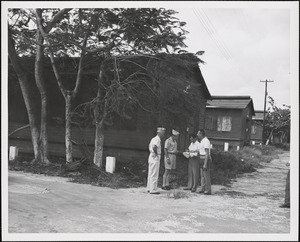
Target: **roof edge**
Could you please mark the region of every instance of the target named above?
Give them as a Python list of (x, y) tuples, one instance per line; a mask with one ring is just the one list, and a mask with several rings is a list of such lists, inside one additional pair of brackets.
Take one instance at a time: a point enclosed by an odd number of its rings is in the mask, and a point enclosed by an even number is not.
[(251, 97), (249, 96), (245, 96), (247, 95), (243, 96), (230, 96), (218, 95), (214, 95), (210, 97), (212, 97), (212, 99), (251, 99)]

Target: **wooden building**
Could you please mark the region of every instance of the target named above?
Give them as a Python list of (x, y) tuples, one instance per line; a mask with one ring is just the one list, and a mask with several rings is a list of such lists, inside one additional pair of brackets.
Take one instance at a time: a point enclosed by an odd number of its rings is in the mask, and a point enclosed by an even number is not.
[(248, 96), (212, 96), (212, 100), (207, 101), (206, 109), (206, 113), (205, 128), (207, 136), (210, 140), (213, 147), (217, 147), (223, 149), (225, 142), (229, 144), (229, 149), (236, 149), (238, 145), (240, 147), (245, 145), (250, 144), (251, 132), (252, 117), (255, 113), (252, 99)]
[(258, 110), (257, 111), (256, 109), (255, 114), (252, 118), (251, 133), (251, 144), (262, 144), (263, 140), (262, 141), (263, 131), (263, 123), (264, 111)]
[[(104, 132), (104, 156), (112, 156), (116, 157), (118, 161), (122, 160), (126, 161), (137, 160), (146, 162), (148, 158), (148, 145), (152, 137), (156, 136), (156, 127), (161, 125), (154, 116), (138, 108), (132, 119), (128, 120), (117, 118), (112, 125), (106, 126)], [(65, 107), (64, 100), (59, 90), (49, 63), (44, 67), (47, 72), (45, 75), (49, 88), (49, 126), (48, 131), (49, 151), (49, 155), (65, 157), (65, 146), (64, 109)], [(187, 130), (197, 130), (204, 127), (205, 119), (204, 115), (205, 111), (206, 102), (211, 96), (205, 82), (197, 63), (196, 62), (192, 72), (182, 71), (179, 78), (185, 78), (197, 84), (197, 97), (200, 101), (199, 112), (195, 115), (188, 117), (189, 122), (184, 125), (179, 126), (167, 127), (166, 138), (170, 136), (171, 132), (171, 128), (176, 128), (180, 130), (179, 148), (182, 150), (187, 147), (189, 140)], [(8, 127), (9, 133), (28, 124), (27, 112), (17, 78), (12, 67), (13, 66), (9, 66), (9, 80)], [(95, 137), (95, 128), (92, 124), (90, 127), (84, 128), (72, 127), (72, 138), (76, 144), (84, 144), (88, 147), (91, 154), (93, 153)], [(30, 131), (29, 127), (9, 135), (9, 145), (18, 146), (20, 152), (29, 153), (33, 154)], [(99, 71), (99, 66), (94, 65), (87, 69), (84, 79), (82, 94), (80, 100), (82, 103), (91, 93), (95, 94), (95, 80)], [(73, 156), (78, 158), (83, 156), (82, 152), (79, 145), (74, 145), (73, 150)], [(28, 67), (34, 83), (34, 74), (33, 66)], [(71, 71), (65, 70), (65, 73), (71, 81)], [(39, 98), (37, 94), (37, 102), (39, 102)], [(29, 63), (28, 59), (23, 62)]]

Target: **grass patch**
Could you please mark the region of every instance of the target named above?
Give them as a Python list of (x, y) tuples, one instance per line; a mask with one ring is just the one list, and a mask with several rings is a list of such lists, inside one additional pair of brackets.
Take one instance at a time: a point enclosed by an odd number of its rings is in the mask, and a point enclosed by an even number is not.
[[(114, 188), (145, 187), (147, 183), (148, 163), (146, 158), (142, 161), (132, 160), (134, 161), (116, 161), (116, 170), (114, 174), (106, 173), (104, 168), (100, 169), (91, 162), (85, 161), (76, 171), (68, 172), (64, 168), (65, 159), (61, 157), (49, 157), (52, 163), (48, 165), (37, 163), (31, 164), (32, 157), (20, 154), (19, 161), (9, 162), (9, 169), (14, 170), (46, 175), (53, 176), (69, 177), (73, 182), (98, 186)], [(238, 151), (231, 151), (225, 152), (212, 149), (211, 154), (213, 162), (211, 173), (212, 185), (223, 185), (228, 186), (231, 182), (231, 180), (236, 178), (241, 174), (254, 172), (261, 162), (269, 162), (273, 159), (278, 158), (278, 154), (284, 151), (273, 146), (261, 146), (246, 146)], [(182, 186), (187, 186), (188, 176), (188, 159), (181, 155), (177, 156), (177, 168), (170, 176), (170, 184), (173, 188), (169, 195), (175, 199), (189, 196), (189, 194), (177, 189)], [(159, 188), (162, 186), (162, 179), (164, 171), (164, 163), (161, 159), (158, 183)]]

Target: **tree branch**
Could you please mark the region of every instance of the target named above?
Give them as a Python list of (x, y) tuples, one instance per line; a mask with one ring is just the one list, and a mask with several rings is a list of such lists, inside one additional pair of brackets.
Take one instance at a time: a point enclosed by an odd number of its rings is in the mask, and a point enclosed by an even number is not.
[(76, 46), (82, 50), (83, 50), (89, 53), (95, 53), (99, 52), (104, 51), (111, 48), (115, 46), (114, 42), (112, 42), (108, 45), (104, 47), (95, 48), (93, 49), (89, 49), (81, 45), (75, 41), (71, 40), (63, 40), (66, 42), (70, 44), (72, 44)]
[(66, 8), (61, 10), (50, 20), (45, 28), (45, 32), (48, 33), (49, 33), (55, 24), (62, 20), (65, 14), (69, 12), (69, 11), (73, 9), (71, 8)]
[[(76, 97), (78, 95), (80, 87), (82, 82), (83, 68), (83, 60), (85, 56), (85, 50), (82, 50), (81, 53), (80, 59), (79, 63), (77, 76), (76, 83), (73, 93), (73, 96)], [(86, 47), (87, 41), (89, 34), (90, 33), (87, 33), (84, 40), (83, 45), (83, 47)]]
[[(51, 62), (52, 67), (61, 92), (64, 97), (65, 99), (66, 97), (66, 90), (64, 86), (57, 68), (56, 68), (54, 56), (52, 51), (51, 48), (48, 48), (48, 50)], [(36, 12), (37, 22), (38, 28), (40, 31), (40, 32), (48, 45), (50, 45), (47, 34), (45, 32), (42, 25), (41, 20), (38, 14), (39, 9), (37, 9)]]
[(9, 26), (8, 27), (8, 51), (9, 57), (14, 68), (16, 72), (16, 73), (19, 77), (22, 76), (26, 75), (26, 73), (23, 67), (19, 61), (19, 58), (16, 51), (15, 46), (14, 39), (13, 41), (11, 30)]
[(19, 128), (18, 128), (10, 133), (9, 135), (8, 133), (8, 137), (9, 137), (15, 133), (23, 129), (30, 127), (30, 124), (26, 124), (28, 125), (23, 126)]

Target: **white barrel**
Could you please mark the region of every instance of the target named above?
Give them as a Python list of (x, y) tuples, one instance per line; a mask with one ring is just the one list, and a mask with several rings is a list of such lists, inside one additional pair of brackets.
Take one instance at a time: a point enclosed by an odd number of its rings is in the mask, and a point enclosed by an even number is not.
[(115, 157), (106, 157), (106, 172), (113, 173), (114, 173), (115, 169), (116, 159)]
[(18, 157), (18, 148), (15, 146), (10, 146), (9, 151), (9, 161), (12, 161), (17, 159)]
[(224, 145), (224, 151), (228, 151), (229, 145), (229, 143), (225, 142)]
[(240, 147), (238, 145), (237, 147), (237, 151), (239, 151)]

